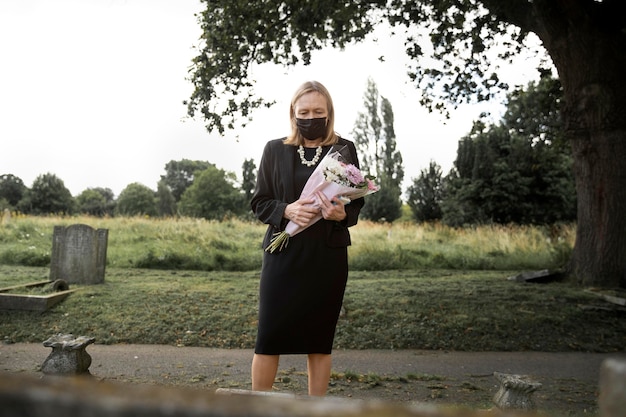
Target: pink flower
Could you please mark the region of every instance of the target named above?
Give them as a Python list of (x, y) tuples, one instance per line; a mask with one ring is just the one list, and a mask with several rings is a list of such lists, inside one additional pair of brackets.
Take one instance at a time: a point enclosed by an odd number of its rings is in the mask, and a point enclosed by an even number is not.
[(379, 186), (376, 185), (372, 180), (368, 178), (367, 181), (367, 186), (368, 190), (369, 190), (374, 192), (379, 190)]
[(360, 170), (355, 166), (351, 164), (350, 164), (346, 166), (345, 170), (345, 174), (348, 179), (351, 183), (355, 185), (359, 185), (363, 183), (365, 180)]
[[(322, 160), (308, 179), (302, 192), (300, 198), (313, 197), (320, 190), (329, 200), (336, 196), (347, 204), (353, 199), (360, 198), (377, 191), (381, 188), (374, 183), (374, 177), (364, 176), (355, 165), (345, 163), (340, 160), (341, 154), (335, 151), (327, 154)], [(270, 253), (279, 252), (288, 245), (289, 239), (309, 226), (299, 227), (296, 223), (289, 221), (284, 230), (274, 234), (269, 245), (265, 250)], [(323, 218), (321, 212), (311, 221), (310, 225)], [(317, 200), (313, 205), (320, 205)]]

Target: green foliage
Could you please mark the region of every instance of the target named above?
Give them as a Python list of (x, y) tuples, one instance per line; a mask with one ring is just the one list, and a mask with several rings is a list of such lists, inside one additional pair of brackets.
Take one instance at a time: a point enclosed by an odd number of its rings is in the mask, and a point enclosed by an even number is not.
[[(390, 270), (382, 272), (351, 272), (344, 299), (344, 313), (339, 319), (335, 340), (335, 349), (418, 349), (480, 351), (557, 351), (608, 352), (623, 351), (626, 323), (615, 311), (605, 308), (605, 302), (583, 290), (559, 283), (539, 284), (523, 284), (506, 280), (514, 271), (475, 271), (425, 270), (399, 271)], [(108, 268), (104, 284), (87, 286), (72, 285), (77, 291), (61, 303), (44, 312), (0, 311), (0, 338), (5, 341), (39, 343), (51, 334), (62, 333), (85, 334), (95, 337), (98, 344), (158, 344), (240, 349), (253, 347), (256, 334), (259, 272), (206, 272)], [(47, 268), (0, 266), (0, 287), (35, 281), (47, 276)], [(378, 376), (371, 374), (365, 378), (375, 384)]]
[(75, 202), (70, 192), (65, 186), (63, 181), (53, 174), (47, 173), (39, 176), (35, 179), (30, 189), (27, 189), (25, 194), (19, 205), (19, 209), (24, 212), (37, 215), (42, 214), (73, 214)]
[(383, 123), (383, 141), (381, 164), (377, 169), (377, 173), (382, 177), (386, 178), (391, 184), (396, 184), (399, 186), (404, 178), (403, 160), (401, 154), (397, 149), (396, 144), (396, 138), (394, 126), (394, 116), (392, 106), (389, 100), (381, 96), (381, 112)]
[(161, 181), (168, 186), (175, 201), (179, 202), (184, 192), (194, 181), (198, 173), (203, 171), (210, 167), (215, 167), (215, 165), (206, 161), (205, 161), (183, 159), (179, 161), (172, 160), (165, 165), (166, 174), (161, 176)]
[[(520, 269), (524, 270), (557, 269), (563, 265), (564, 257), (571, 253), (575, 233), (567, 227), (557, 227), (551, 228), (487, 226), (464, 229), (455, 229), (435, 223), (422, 224), (418, 226), (407, 224), (396, 224), (392, 226), (367, 224), (360, 223), (351, 230), (353, 245), (350, 249), (350, 270), (372, 271), (393, 269), (410, 270), (425, 268), (435, 268), (481, 270), (503, 270)], [(566, 254), (562, 253), (566, 247)]]
[(94, 215), (102, 215), (105, 209), (106, 205), (106, 201), (104, 196), (98, 192), (92, 189), (87, 189), (77, 196), (76, 200), (78, 208), (78, 212), (85, 214)]
[(543, 73), (539, 82), (530, 81), (524, 88), (516, 88), (507, 97), (506, 110), (502, 118), (502, 122), (509, 130), (513, 130), (516, 134), (526, 138), (529, 143), (543, 142), (558, 147), (563, 153), (569, 153), (568, 145), (565, 141), (561, 112), (563, 97), (563, 92), (560, 80), (554, 78), (548, 73)]
[[(242, 256), (246, 251), (239, 251), (238, 245), (219, 246), (222, 241), (215, 241), (209, 242), (208, 247), (200, 247), (190, 253), (179, 250), (163, 249), (150, 249), (139, 257), (134, 264), (139, 268), (170, 270), (190, 270), (213, 271), (247, 271), (254, 270), (259, 265), (259, 256), (252, 257)], [(217, 244), (217, 249), (213, 246)]]
[(381, 187), (379, 191), (365, 197), (365, 204), (361, 211), (361, 218), (382, 222), (392, 222), (401, 217), (402, 213), (401, 211), (402, 205), (400, 198), (401, 191), (392, 181), (388, 181), (385, 177), (376, 179), (376, 181)]
[(382, 124), (380, 110), (380, 95), (376, 84), (372, 79), (368, 79), (367, 87), (363, 97), (363, 103), (366, 111), (359, 112), (352, 133), (359, 155), (360, 166), (363, 171), (377, 176), (381, 162), (382, 156), (382, 149), (385, 139), (382, 132)]
[(215, 219), (219, 220), (231, 216), (236, 216), (245, 213), (247, 210), (243, 196), (234, 185), (234, 174), (225, 172), (221, 169), (219, 169), (214, 166), (211, 166), (198, 174), (193, 183), (185, 192), (182, 197), (179, 205), (181, 214), (188, 216), (199, 217), (207, 219)]
[[(225, 130), (234, 128), (235, 123), (244, 125), (251, 116), (251, 111), (259, 107), (272, 105), (263, 99), (254, 97), (254, 81), (248, 76), (251, 64), (269, 62), (285, 65), (310, 62), (312, 52), (328, 45), (341, 48), (351, 41), (363, 39), (373, 26), (369, 14), (375, 7), (374, 3), (347, 2), (339, 3), (334, 0), (322, 0), (294, 3), (272, 0), (261, 2), (250, 2), (246, 0), (226, 0), (206, 1), (206, 8), (197, 17), (202, 30), (202, 42), (198, 47), (198, 54), (193, 60), (189, 79), (195, 88), (187, 104), (189, 117), (198, 113), (203, 117), (208, 131), (216, 131), (223, 135)], [(386, 2), (379, 2), (378, 7)]]
[(16, 216), (12, 218), (11, 222), (0, 227), (0, 264), (30, 266), (48, 266), (50, 263), (52, 236), (53, 227), (47, 230), (46, 222), (41, 222), (21, 221), (21, 216)]
[(375, 82), (370, 78), (364, 97), (365, 112), (359, 112), (353, 132), (354, 139), (358, 150), (361, 168), (365, 173), (375, 176), (380, 188), (378, 192), (366, 197), (366, 203), (361, 212), (361, 217), (372, 220), (392, 222), (401, 216), (401, 185), (404, 175), (401, 153), (396, 150), (396, 141), (394, 129), (394, 118), (391, 103), (386, 99), (380, 96)]
[(76, 197), (77, 208), (79, 213), (81, 213), (96, 216), (113, 215), (115, 210), (116, 203), (114, 199), (114, 193), (108, 188), (88, 188)]
[(164, 217), (173, 216), (176, 212), (176, 201), (170, 188), (163, 179), (158, 182), (157, 189), (156, 197), (157, 203), (157, 211), (159, 215)]
[(28, 266), (37, 266), (44, 267), (50, 265), (51, 256), (49, 251), (34, 250), (24, 251), (20, 249), (12, 249), (10, 248), (0, 253), (0, 264)]
[(257, 168), (255, 164), (253, 159), (245, 159), (242, 168), (242, 180), (241, 189), (244, 194), (245, 201), (250, 201), (256, 184), (256, 172)]
[(418, 178), (414, 179), (412, 184), (407, 190), (407, 203), (411, 209), (414, 219), (418, 222), (425, 222), (439, 220), (442, 218), (442, 212), (441, 205), (444, 198), (444, 191), (442, 173), (441, 167), (433, 161), (431, 161), (428, 169), (423, 169)]
[(11, 174), (5, 174), (0, 176), (0, 201), (4, 201), (7, 203), (0, 205), (0, 209), (6, 209), (4, 208), (15, 209), (18, 205), (18, 204), (23, 197), (27, 190), (27, 188), (21, 179)]
[(139, 183), (132, 183), (123, 189), (118, 198), (117, 202), (116, 213), (125, 216), (131, 216), (142, 215), (153, 216), (157, 215), (155, 192), (148, 187)]
[[(388, 12), (388, 21), (395, 26), (403, 26), (409, 32), (405, 43), (407, 54), (412, 61), (409, 71), (409, 78), (414, 82), (416, 89), (422, 93), (420, 104), (433, 111), (449, 112), (445, 109), (451, 104), (478, 102), (490, 100), (500, 91), (509, 87), (500, 80), (491, 50), (498, 48), (494, 55), (503, 60), (508, 60), (527, 46), (523, 44), (530, 29), (526, 27), (522, 29), (512, 26), (531, 21), (521, 16), (542, 12), (537, 10), (533, 11), (531, 6), (522, 6), (512, 3), (484, 1), (480, 4), (472, 2), (455, 2), (453, 6), (449, 2), (432, 0), (418, 3), (411, 1), (398, 0), (393, 2)], [(425, 31), (413, 31), (414, 26), (426, 27)]]
[(448, 2), (431, 0), (419, 2), (401, 0), (339, 3), (331, 0), (292, 4), (278, 0), (251, 3), (241, 0), (208, 1), (198, 20), (203, 32), (197, 55), (193, 60), (189, 79), (195, 88), (187, 104), (191, 118), (197, 113), (205, 119), (207, 130), (222, 133), (238, 124), (245, 125), (255, 108), (272, 105), (254, 93), (254, 82), (249, 71), (252, 65), (269, 62), (286, 66), (310, 62), (312, 52), (328, 45), (341, 49), (349, 43), (362, 41), (376, 25), (386, 20), (399, 33), (405, 32), (406, 52), (413, 62), (409, 69), (409, 77), (422, 94), (420, 103), (431, 110), (445, 111), (446, 105), (489, 100), (499, 91), (508, 87), (497, 75), (498, 66), (489, 50), (498, 48), (497, 57), (507, 60), (528, 46), (524, 43), (528, 32), (540, 30), (536, 16), (544, 17), (552, 12), (543, 5), (531, 3), (522, 6), (512, 3), (488, 1), (477, 5), (472, 2), (456, 2), (452, 8)]
[(521, 224), (548, 224), (573, 221), (576, 216), (576, 195), (572, 167), (572, 159), (568, 149), (562, 146), (562, 125), (559, 114), (560, 84), (552, 78), (545, 77), (537, 84), (530, 82), (526, 89), (520, 89), (509, 95), (506, 114), (498, 125), (487, 125), (483, 120), (476, 121), (471, 133), (459, 142), (455, 168), (445, 180), (446, 197), (442, 203), (443, 219), (448, 225), (459, 225), (493, 222), (505, 224), (511, 222)]
[[(548, 1), (517, 1), (483, 0), (479, 1), (401, 0), (361, 2), (337, 2), (323, 0), (302, 4), (271, 0), (251, 3), (241, 0), (206, 1), (206, 9), (199, 17), (203, 39), (189, 74), (194, 90), (188, 103), (188, 114), (192, 117), (197, 113), (205, 119), (207, 130), (223, 134), (225, 129), (250, 119), (252, 110), (267, 103), (255, 95), (249, 69), (260, 63), (271, 62), (287, 66), (300, 62), (308, 64), (312, 51), (327, 45), (340, 48), (351, 41), (360, 42), (379, 23), (387, 21), (401, 37), (411, 63), (408, 70), (410, 80), (421, 95), (419, 103), (429, 109), (447, 114), (450, 106), (490, 100), (508, 87), (498, 76), (503, 61), (508, 63), (523, 50), (540, 55), (547, 51), (541, 73), (552, 72), (554, 65), (563, 83), (565, 105), (562, 109), (566, 137), (574, 152), (578, 197), (581, 201), (577, 222), (582, 231), (569, 268), (570, 276), (582, 282), (604, 286), (625, 286), (626, 259), (622, 256), (626, 247), (625, 232), (621, 217), (626, 208), (626, 199), (615, 197), (607, 207), (606, 193), (597, 190), (623, 190), (626, 186), (626, 176), (622, 162), (626, 154), (623, 124), (623, 110), (626, 106), (626, 87), (623, 82), (626, 63), (621, 57), (626, 47), (626, 37), (623, 30), (624, 3), (619, 1), (578, 0), (573, 5)], [(456, 207), (453, 218), (462, 223), (467, 217), (462, 208)], [(532, 33), (538, 36), (539, 43), (527, 36)], [(598, 246), (597, 242), (612, 242)]]

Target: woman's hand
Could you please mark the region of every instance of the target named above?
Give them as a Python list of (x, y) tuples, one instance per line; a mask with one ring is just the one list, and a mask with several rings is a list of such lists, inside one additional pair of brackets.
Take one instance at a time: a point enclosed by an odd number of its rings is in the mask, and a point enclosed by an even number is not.
[(344, 203), (335, 195), (330, 201), (322, 192), (318, 192), (316, 195), (320, 203), (320, 207), (323, 218), (327, 220), (338, 221), (343, 221), (347, 215), (345, 211)]
[(309, 225), (310, 221), (318, 214), (320, 213), (320, 208), (315, 205), (315, 198), (308, 198), (306, 199), (301, 199), (287, 205), (284, 213), (284, 217), (302, 227)]

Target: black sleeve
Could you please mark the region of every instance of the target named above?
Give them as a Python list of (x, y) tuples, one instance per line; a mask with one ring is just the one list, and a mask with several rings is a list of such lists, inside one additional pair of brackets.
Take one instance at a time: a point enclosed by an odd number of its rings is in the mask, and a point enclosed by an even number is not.
[(277, 146), (277, 141), (270, 141), (265, 146), (258, 171), (255, 189), (251, 199), (251, 208), (254, 214), (261, 222), (271, 225), (278, 230), (283, 230), (287, 222), (283, 217), (287, 203), (280, 200), (281, 193), (279, 189), (279, 181), (276, 146)]

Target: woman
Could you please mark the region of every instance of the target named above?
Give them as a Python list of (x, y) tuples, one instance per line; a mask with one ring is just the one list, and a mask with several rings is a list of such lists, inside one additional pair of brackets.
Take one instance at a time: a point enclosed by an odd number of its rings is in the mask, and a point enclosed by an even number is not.
[(314, 198), (299, 199), (303, 187), (319, 162), (333, 145), (346, 145), (354, 164), (359, 167), (354, 143), (336, 135), (334, 131), (334, 107), (327, 89), (318, 82), (312, 81), (301, 85), (292, 98), (290, 109), (291, 133), (287, 138), (269, 141), (264, 149), (258, 173), (256, 186), (251, 202), (251, 208), (258, 219), (268, 225), (263, 242), (263, 249), (267, 248), (274, 234), (283, 230), (290, 220), (300, 226), (307, 226), (320, 211), (323, 218), (291, 238), (287, 247), (274, 253), (264, 252), (261, 275), (258, 332), (252, 366), (252, 389), (262, 391), (271, 390), (277, 372), (280, 354), (307, 354), (308, 382), (308, 395), (325, 396), (330, 378), (332, 345), (348, 275), (347, 247), (351, 243), (348, 227), (355, 225), (364, 202), (363, 198), (357, 199), (346, 205), (336, 196), (330, 199), (318, 192), (319, 206), (313, 206)]

